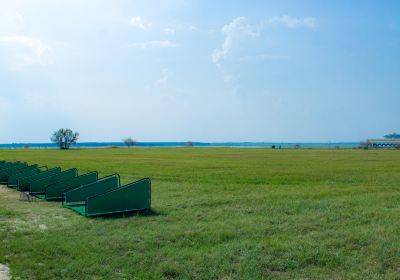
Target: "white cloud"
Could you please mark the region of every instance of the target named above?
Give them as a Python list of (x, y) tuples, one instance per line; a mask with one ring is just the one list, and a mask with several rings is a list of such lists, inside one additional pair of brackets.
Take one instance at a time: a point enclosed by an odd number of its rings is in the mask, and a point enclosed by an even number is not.
[(235, 50), (236, 46), (240, 44), (244, 40), (250, 38), (254, 38), (259, 36), (261, 32), (261, 28), (255, 28), (250, 25), (245, 17), (237, 17), (231, 22), (223, 26), (221, 31), (224, 35), (224, 40), (222, 44), (220, 49), (215, 49), (212, 54), (212, 60), (219, 70), (223, 78), (225, 84), (235, 93), (237, 89), (233, 76), (221, 63), (224, 60), (230, 59), (234, 55), (230, 54)]
[(170, 74), (168, 69), (164, 68), (163, 70), (162, 68), (161, 74), (161, 78), (159, 79), (155, 82), (155, 86), (160, 87), (165, 86), (168, 81)]
[(156, 40), (154, 41), (142, 42), (138, 43), (134, 43), (130, 44), (130, 47), (141, 49), (145, 49), (164, 48), (175, 48), (179, 46), (176, 42), (167, 40)]
[(51, 52), (51, 48), (45, 44), (40, 40), (32, 37), (26, 36), (19, 35), (15, 36), (10, 36), (0, 37), (0, 45), (4, 45), (10, 48), (15, 54), (15, 60), (13, 63), (16, 68), (20, 68), (24, 66), (35, 64), (45, 65), (50, 63), (49, 56)]
[(22, 32), (24, 28), (24, 22), (23, 18), (21, 14), (15, 11), (4, 10), (0, 10), (0, 36), (3, 36), (15, 34)]
[(241, 16), (224, 25), (221, 31), (224, 36), (223, 42), (220, 48), (214, 49), (212, 53), (212, 60), (219, 70), (226, 85), (235, 92), (240, 86), (236, 78), (235, 69), (232, 65), (239, 63), (252, 62), (264, 60), (288, 60), (291, 58), (286, 55), (273, 55), (266, 53), (253, 54), (250, 50), (258, 49), (260, 52), (260, 40), (257, 39), (263, 30), (268, 27), (268, 24), (275, 23), (283, 24), (290, 28), (316, 28), (318, 23), (316, 19), (308, 17), (306, 18), (297, 18), (286, 16), (274, 17), (258, 24), (259, 25), (251, 25), (245, 17)]
[(314, 18), (310, 17), (302, 18), (297, 18), (286, 15), (284, 15), (279, 17), (277, 16), (270, 19), (270, 22), (275, 23), (280, 23), (285, 25), (290, 28), (316, 28), (318, 25), (318, 21)]
[(220, 49), (215, 49), (212, 54), (212, 59), (214, 63), (218, 64), (222, 60), (228, 57), (230, 53), (233, 48), (236, 41), (245, 37), (258, 37), (260, 33), (259, 29), (258, 31), (254, 30), (245, 17), (238, 17), (231, 22), (223, 27), (221, 31), (225, 35), (224, 41)]
[(172, 35), (174, 35), (176, 31), (174, 28), (164, 28), (164, 30), (163, 30), (165, 34)]
[(21, 14), (15, 11), (5, 10), (0, 10), (0, 16), (8, 18), (10, 21), (19, 22), (23, 22), (23, 18)]
[[(316, 28), (318, 25), (317, 19), (311, 17), (301, 18), (296, 18), (285, 15), (278, 17), (274, 17), (257, 26), (250, 25), (245, 17), (238, 17), (229, 23), (223, 26), (221, 31), (224, 35), (224, 40), (222, 45), (219, 49), (215, 49), (212, 54), (212, 60), (215, 64), (220, 66), (221, 61), (229, 58), (232, 54), (235, 47), (240, 45), (246, 39), (258, 37), (266, 27), (266, 23), (280, 23), (285, 25), (290, 28)], [(280, 55), (280, 56), (264, 54), (262, 55), (245, 55), (242, 60), (267, 59), (286, 59), (289, 57)]]
[(148, 22), (142, 19), (141, 16), (133, 16), (130, 21), (130, 25), (131, 25), (137, 28), (145, 30), (146, 29), (150, 28), (152, 25), (152, 23), (150, 22)]
[(0, 43), (21, 45), (25, 46), (33, 50), (35, 55), (36, 56), (41, 57), (47, 52), (51, 49), (40, 40), (32, 37), (26, 36), (21, 36), (17, 35), (19, 36), (9, 36), (0, 38)]

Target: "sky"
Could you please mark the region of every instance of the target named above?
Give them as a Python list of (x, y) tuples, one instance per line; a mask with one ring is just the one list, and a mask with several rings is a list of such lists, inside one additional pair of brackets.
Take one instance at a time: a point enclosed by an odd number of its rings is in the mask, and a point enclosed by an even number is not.
[(69, 128), (80, 133), (80, 141), (117, 141), (130, 136), (139, 141), (195, 141), (214, 142), (237, 141), (276, 142), (327, 142), (356, 141), (380, 137), (390, 132), (400, 132), (400, 1), (284, 1), (141, 0), (35, 0), (0, 0), (0, 143), (49, 142), (50, 134), (59, 128)]

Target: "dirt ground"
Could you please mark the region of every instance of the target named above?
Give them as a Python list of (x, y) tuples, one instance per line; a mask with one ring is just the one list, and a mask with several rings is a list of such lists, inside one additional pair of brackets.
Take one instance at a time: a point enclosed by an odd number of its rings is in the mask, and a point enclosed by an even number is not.
[(0, 280), (7, 280), (11, 279), (10, 277), (9, 268), (8, 266), (1, 264), (0, 265)]

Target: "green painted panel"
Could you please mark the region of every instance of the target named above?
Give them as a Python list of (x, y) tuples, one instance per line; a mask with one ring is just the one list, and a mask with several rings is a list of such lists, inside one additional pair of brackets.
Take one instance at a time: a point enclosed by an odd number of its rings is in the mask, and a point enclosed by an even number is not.
[(46, 171), (40, 172), (40, 173), (18, 179), (18, 184), (17, 182), (18, 188), (18, 190), (23, 191), (29, 190), (30, 183), (36, 180), (50, 176), (61, 172), (61, 168), (60, 167), (56, 167)]
[(59, 182), (69, 179), (74, 178), (78, 175), (78, 172), (76, 168), (74, 168), (62, 172), (33, 181), (30, 184), (29, 192), (32, 194), (44, 193), (47, 186)]
[(8, 177), (13, 174), (18, 173), (19, 172), (17, 171), (27, 167), (27, 164), (23, 163), (19, 163), (21, 164), (17, 164), (10, 166), (7, 168), (0, 170), (0, 182), (6, 182), (8, 181)]
[(85, 204), (87, 198), (119, 187), (120, 185), (119, 175), (110, 175), (112, 176), (104, 177), (97, 181), (92, 183), (86, 184), (78, 188), (68, 191), (64, 193), (64, 199), (63, 203), (67, 205), (70, 204)]
[(89, 172), (91, 173), (84, 174), (74, 178), (53, 184), (46, 187), (45, 191), (46, 199), (49, 200), (62, 199), (63, 192), (74, 189), (86, 184), (94, 182), (98, 180), (98, 173), (96, 172)]
[(39, 173), (42, 170), (36, 165), (32, 166), (28, 166), (30, 167), (25, 168), (19, 172), (8, 177), (8, 185), (12, 187), (13, 186), (17, 186), (18, 180), (19, 179)]
[(86, 212), (87, 216), (101, 215), (105, 214), (127, 212), (141, 210), (147, 210), (151, 208), (151, 181), (148, 177), (111, 191), (88, 198), (86, 205)]
[(86, 209), (85, 205), (76, 205), (72, 206), (65, 206), (65, 207), (77, 212), (82, 215), (86, 216)]
[(9, 162), (4, 161), (0, 162), (0, 169), (1, 169), (5, 166), (7, 166), (11, 163)]
[(5, 182), (9, 185), (10, 178), (12, 178), (21, 174), (23, 174), (31, 170), (39, 170), (39, 169), (38, 165), (34, 164), (36, 165), (25, 166), (25, 167), (14, 172), (10, 172), (7, 174), (7, 178), (3, 181)]
[(8, 168), (12, 166), (20, 164), (20, 162), (8, 162), (4, 163), (4, 164), (0, 166), (0, 171), (4, 169)]

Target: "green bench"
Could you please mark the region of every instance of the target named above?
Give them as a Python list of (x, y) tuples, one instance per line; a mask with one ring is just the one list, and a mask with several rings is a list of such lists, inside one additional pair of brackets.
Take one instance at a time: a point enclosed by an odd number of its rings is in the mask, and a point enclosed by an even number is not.
[(63, 193), (67, 191), (67, 190), (71, 190), (79, 187), (86, 184), (94, 182), (98, 180), (98, 173), (95, 171), (89, 173), (78, 176), (77, 177), (58, 182), (50, 185), (45, 188), (45, 199), (48, 200), (61, 200), (63, 197)]
[(29, 166), (25, 163), (14, 163), (16, 164), (8, 165), (7, 167), (0, 170), (0, 184), (7, 184), (8, 181), (8, 177), (13, 174), (18, 173), (20, 169), (21, 170)]
[(3, 162), (0, 166), (0, 170), (2, 170), (10, 167), (13, 166), (22, 164), (26, 164), (26, 163), (18, 161), (16, 162)]
[(8, 181), (7, 183), (8, 187), (14, 188), (17, 187), (18, 183), (18, 180), (22, 179), (22, 178), (30, 176), (36, 174), (40, 173), (40, 172), (48, 170), (49, 169), (45, 166), (39, 167), (37, 165), (33, 165), (25, 168), (14, 174), (8, 177)]
[(71, 209), (85, 216), (95, 216), (142, 211), (151, 209), (151, 182), (150, 178), (145, 178), (121, 187), (119, 174), (115, 174), (105, 177), (99, 179), (96, 171), (87, 173), (79, 176), (76, 168), (62, 171), (60, 167), (49, 169), (45, 166), (29, 165), (25, 162), (9, 162), (4, 160), (0, 162), (0, 182), (21, 191), (21, 199), (26, 199), (33, 202), (36, 198), (43, 198), (47, 200), (61, 200), (64, 207)]
[(8, 167), (9, 166), (10, 166), (16, 163), (17, 162), (10, 162), (4, 161), (0, 163), (0, 170)]
[(78, 176), (78, 172), (76, 168), (72, 168), (59, 173), (54, 174), (46, 177), (35, 180), (30, 182), (29, 190), (29, 194), (31, 195), (35, 195), (36, 197), (44, 199), (46, 195), (44, 195), (46, 187), (47, 187), (52, 184), (73, 178), (77, 177)]
[(80, 205), (85, 204), (85, 202), (88, 197), (96, 195), (119, 187), (120, 185), (120, 177), (117, 173), (112, 175), (108, 176), (91, 183), (83, 185), (81, 187), (66, 191), (63, 195), (63, 206), (76, 205)]
[(111, 177), (105, 180), (109, 182), (103, 184), (101, 190), (97, 189), (96, 183), (89, 184), (80, 188), (66, 192), (64, 195), (64, 206), (75, 211), (84, 216), (93, 216), (126, 213), (134, 211), (151, 210), (151, 182), (150, 178), (145, 178), (140, 180), (123, 186), (119, 186), (119, 176), (116, 182), (115, 177)]
[(61, 168), (60, 167), (56, 167), (39, 173), (28, 176), (18, 179), (17, 184), (17, 189), (20, 191), (29, 191), (30, 183), (37, 180), (53, 175), (54, 175), (61, 172)]

